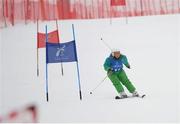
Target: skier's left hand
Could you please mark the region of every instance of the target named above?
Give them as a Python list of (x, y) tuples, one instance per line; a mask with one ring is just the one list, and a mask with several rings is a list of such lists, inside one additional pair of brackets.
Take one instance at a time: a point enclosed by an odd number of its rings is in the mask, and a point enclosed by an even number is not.
[(129, 68), (127, 69), (130, 69), (130, 65), (129, 65), (125, 67)]

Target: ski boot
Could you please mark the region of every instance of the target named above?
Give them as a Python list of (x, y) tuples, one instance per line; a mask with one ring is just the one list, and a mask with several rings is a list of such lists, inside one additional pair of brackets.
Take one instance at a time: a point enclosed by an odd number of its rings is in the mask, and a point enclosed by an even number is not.
[(132, 97), (139, 97), (140, 96), (137, 91), (135, 91), (132, 93)]
[(124, 92), (120, 92), (120, 96), (116, 96), (115, 99), (121, 99), (128, 98), (127, 94)]

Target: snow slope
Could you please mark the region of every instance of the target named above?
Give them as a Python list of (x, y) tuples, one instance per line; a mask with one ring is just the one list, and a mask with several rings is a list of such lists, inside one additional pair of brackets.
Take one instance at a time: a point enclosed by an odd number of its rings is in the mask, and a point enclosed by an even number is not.
[[(31, 24), (25, 25), (21, 24), (1, 30), (2, 38), (2, 80), (3, 84), (2, 91), (3, 96), (2, 101), (2, 115), (18, 107), (33, 103), (37, 105), (39, 109), (39, 122), (145, 122), (178, 122), (179, 97), (178, 94), (179, 89), (178, 70), (178, 39), (179, 35), (178, 22), (179, 15), (168, 15), (164, 16), (138, 17), (128, 19), (127, 25), (124, 18), (113, 19), (111, 25), (109, 19), (95, 20), (79, 20), (59, 21), (59, 26), (61, 42), (73, 40), (71, 24), (73, 23), (75, 27), (78, 59), (79, 59), (80, 72), (83, 100), (79, 100), (76, 63), (63, 63), (64, 72), (64, 76), (61, 75), (61, 68), (60, 64), (48, 64), (49, 84), (49, 90), (50, 100), (47, 104), (45, 97), (45, 49), (39, 49), (40, 67), (40, 76), (36, 77), (36, 24)], [(117, 94), (109, 79), (106, 79), (100, 87), (90, 95), (89, 92), (97, 86), (107, 74), (103, 69), (103, 64), (106, 57), (110, 55), (110, 51), (99, 38), (103, 38), (112, 48), (119, 48), (123, 54), (127, 56), (131, 65), (131, 70), (124, 68), (129, 78), (134, 84), (139, 92), (147, 94), (146, 99), (136, 99), (114, 100), (114, 96)], [(40, 24), (40, 31), (44, 33), (46, 23), (48, 26), (48, 31), (55, 29), (55, 22), (51, 22), (44, 22)]]
[[(180, 55), (179, 57), (180, 53), (180, 48), (179, 50), (180, 46), (180, 24), (179, 22), (178, 25), (178, 33), (179, 33), (178, 37), (179, 35), (178, 40), (178, 62), (179, 64), (180, 62)], [(180, 82), (179, 84), (180, 81), (180, 77), (178, 76), (178, 84), (178, 88), (180, 88)], [(178, 74), (179, 76), (180, 72), (180, 66), (178, 63)], [(179, 109), (178, 114), (178, 118), (179, 116), (180, 117), (180, 106), (179, 108), (178, 111)], [(178, 105), (180, 105), (180, 99), (178, 99)], [(180, 22), (180, 16), (178, 16), (178, 21)], [(179, 95), (178, 96), (180, 96), (180, 90), (177, 91), (179, 91)], [(179, 122), (180, 122), (180, 118), (179, 118)], [(178, 97), (178, 98), (179, 98), (180, 97)]]
[[(1, 46), (2, 41), (1, 30), (0, 33), (0, 101), (2, 101), (2, 44)], [(2, 107), (2, 102), (0, 102), (0, 115), (2, 111), (1, 109)]]

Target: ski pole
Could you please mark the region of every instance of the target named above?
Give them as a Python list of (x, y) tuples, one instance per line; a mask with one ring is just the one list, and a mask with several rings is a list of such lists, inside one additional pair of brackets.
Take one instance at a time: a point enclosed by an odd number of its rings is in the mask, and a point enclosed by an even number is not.
[(113, 73), (109, 73), (109, 74), (105, 76), (101, 82), (89, 93), (92, 94), (93, 92), (94, 91), (104, 82), (106, 78), (112, 74)]
[(112, 52), (112, 49), (103, 39), (102, 37), (101, 40), (104, 44), (104, 45), (110, 49)]

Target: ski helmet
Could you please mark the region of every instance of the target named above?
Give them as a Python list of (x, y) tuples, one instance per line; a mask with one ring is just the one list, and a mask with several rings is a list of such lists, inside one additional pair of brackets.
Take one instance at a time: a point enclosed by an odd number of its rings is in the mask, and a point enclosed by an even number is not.
[(120, 52), (120, 50), (118, 49), (113, 49), (112, 48), (111, 53), (113, 57), (115, 52)]

